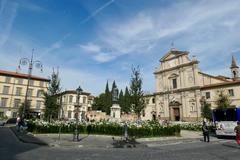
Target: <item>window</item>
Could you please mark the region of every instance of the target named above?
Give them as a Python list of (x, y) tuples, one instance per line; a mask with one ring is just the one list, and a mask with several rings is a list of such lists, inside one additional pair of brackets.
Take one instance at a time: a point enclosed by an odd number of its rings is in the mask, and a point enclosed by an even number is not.
[(7, 107), (7, 102), (8, 98), (1, 98), (1, 107)]
[(155, 98), (152, 98), (152, 103), (155, 104)]
[(173, 90), (174, 89), (178, 88), (177, 87), (177, 79), (172, 79)]
[(41, 97), (43, 93), (43, 90), (38, 90), (37, 93), (37, 97)]
[(211, 92), (206, 92), (206, 99), (210, 99), (211, 98), (210, 93)]
[(34, 82), (33, 80), (29, 80), (29, 85), (32, 86), (33, 86)]
[(83, 103), (86, 103), (86, 97), (83, 97)]
[(19, 108), (21, 100), (19, 99), (14, 99), (14, 106), (15, 108)]
[(142, 116), (145, 117), (145, 110), (142, 111)]
[(39, 86), (42, 87), (44, 86), (44, 82), (43, 81), (39, 81)]
[(73, 101), (73, 96), (71, 94), (69, 97), (69, 103), (72, 103)]
[(72, 112), (73, 111), (68, 111), (68, 118), (71, 118)]
[(10, 83), (11, 81), (11, 77), (6, 77), (5, 80), (6, 83)]
[(18, 78), (17, 82), (18, 81), (17, 83), (19, 84), (23, 84), (23, 79)]
[(27, 103), (29, 106), (30, 108), (31, 106), (32, 100), (28, 100)]
[(3, 94), (9, 94), (9, 88), (11, 87), (7, 86), (4, 86), (3, 89)]
[(15, 118), (17, 117), (17, 112), (13, 112), (12, 117)]
[(22, 91), (22, 88), (21, 87), (17, 87), (16, 90), (16, 96), (20, 96)]
[(28, 93), (27, 96), (32, 96), (33, 90), (34, 89), (28, 89)]
[(41, 101), (37, 101), (36, 106), (37, 109), (40, 109), (41, 108), (41, 104), (42, 102)]
[(234, 90), (233, 89), (229, 89), (228, 91), (230, 96), (234, 96)]

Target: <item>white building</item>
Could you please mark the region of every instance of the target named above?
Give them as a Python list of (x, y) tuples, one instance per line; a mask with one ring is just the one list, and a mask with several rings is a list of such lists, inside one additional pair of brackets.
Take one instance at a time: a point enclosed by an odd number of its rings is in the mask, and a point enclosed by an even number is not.
[[(74, 90), (68, 90), (63, 92), (62, 91), (60, 98), (61, 99), (60, 102), (61, 106), (60, 117), (66, 119), (75, 119), (77, 111), (77, 104), (78, 106), (77, 99), (77, 92)], [(82, 120), (86, 120), (86, 117), (87, 111), (91, 110), (94, 97), (89, 94), (91, 93), (83, 92), (80, 94), (79, 101), (79, 119)]]
[(221, 90), (230, 95), (232, 100), (232, 104), (230, 105), (240, 106), (240, 90), (239, 69), (235, 60), (233, 56), (232, 63), (229, 70), (232, 74), (232, 77), (230, 78), (223, 76), (215, 76), (204, 73), (198, 67), (199, 62), (196, 58), (190, 59), (188, 56), (190, 52), (184, 51), (179, 51), (173, 48), (164, 56), (160, 60), (160, 67), (154, 72), (156, 83), (156, 92), (145, 97), (147, 104), (144, 110), (142, 115), (142, 119), (157, 119), (179, 121), (197, 121), (201, 119), (201, 110), (202, 106), (201, 103), (204, 99), (206, 102), (211, 104), (212, 109), (216, 107), (215, 102), (219, 92)]

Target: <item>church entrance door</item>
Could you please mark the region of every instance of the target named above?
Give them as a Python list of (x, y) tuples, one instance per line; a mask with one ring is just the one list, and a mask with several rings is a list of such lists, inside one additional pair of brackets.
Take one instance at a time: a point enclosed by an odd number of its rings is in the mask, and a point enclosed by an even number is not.
[(175, 122), (176, 121), (180, 121), (180, 109), (178, 108), (173, 108), (173, 113)]

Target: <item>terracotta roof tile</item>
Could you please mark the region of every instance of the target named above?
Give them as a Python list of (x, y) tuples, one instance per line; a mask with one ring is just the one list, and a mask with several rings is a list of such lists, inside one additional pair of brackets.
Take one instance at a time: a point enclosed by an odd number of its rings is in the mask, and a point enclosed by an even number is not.
[[(26, 74), (15, 72), (3, 70), (0, 70), (0, 75), (3, 75), (17, 77), (24, 78), (28, 78), (28, 74)], [(50, 79), (45, 78), (32, 75), (31, 78), (31, 79), (44, 81), (48, 81), (49, 83)]]
[(239, 85), (240, 87), (240, 80), (235, 80), (237, 81), (226, 82), (213, 84), (202, 86), (201, 89), (206, 89), (219, 87), (224, 86), (235, 85)]

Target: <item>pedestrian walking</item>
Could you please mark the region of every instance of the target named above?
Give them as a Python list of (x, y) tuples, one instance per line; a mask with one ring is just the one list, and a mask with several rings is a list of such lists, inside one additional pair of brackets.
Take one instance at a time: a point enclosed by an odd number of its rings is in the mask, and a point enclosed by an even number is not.
[(239, 146), (240, 144), (240, 120), (239, 122), (238, 120), (237, 125), (234, 129), (234, 130), (236, 133), (236, 141)]
[(16, 125), (17, 131), (20, 131), (20, 122), (21, 120), (19, 116), (18, 116), (16, 121)]
[(209, 142), (210, 141), (209, 138), (209, 131), (207, 123), (207, 119), (205, 118), (204, 117), (202, 128), (204, 138), (204, 142), (207, 142), (205, 141)]

